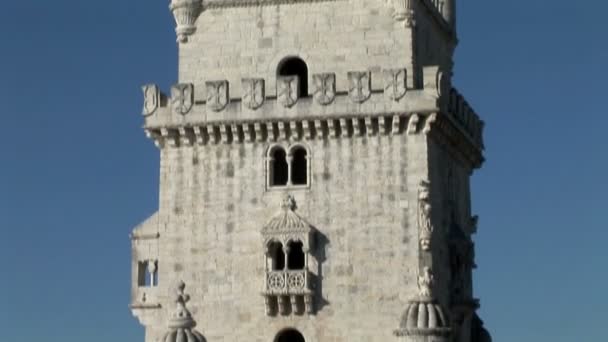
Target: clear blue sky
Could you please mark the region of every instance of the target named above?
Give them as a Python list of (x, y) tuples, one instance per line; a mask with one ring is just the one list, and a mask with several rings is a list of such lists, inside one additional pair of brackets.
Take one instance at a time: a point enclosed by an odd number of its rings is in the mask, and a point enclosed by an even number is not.
[[(128, 237), (131, 228), (156, 210), (157, 204), (158, 151), (142, 132), (140, 84), (155, 82), (167, 89), (176, 78), (176, 45), (167, 0), (47, 1), (5, 1), (0, 12), (0, 233), (0, 341), (143, 341), (143, 331), (129, 312), (130, 243)], [(460, 44), (456, 53), (456, 84), (486, 121), (487, 163), (473, 178), (474, 211), (481, 216), (477, 244), (476, 294), (482, 299), (481, 314), (496, 341), (605, 341), (608, 318), (607, 215), (608, 173), (607, 133), (608, 25), (605, 19), (608, 4), (600, 1), (459, 1)]]

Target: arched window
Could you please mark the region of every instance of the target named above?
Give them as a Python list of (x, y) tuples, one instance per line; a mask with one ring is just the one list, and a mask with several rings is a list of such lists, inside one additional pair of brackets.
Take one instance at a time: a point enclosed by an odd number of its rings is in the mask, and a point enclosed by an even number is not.
[(285, 269), (285, 256), (281, 242), (271, 242), (268, 247), (269, 257), (270, 269), (274, 271), (283, 270)]
[(288, 270), (301, 270), (305, 268), (305, 257), (303, 249), (303, 244), (299, 241), (295, 242), (290, 242), (288, 246), (289, 246), (288, 253)]
[(298, 331), (294, 329), (288, 329), (281, 331), (276, 337), (274, 342), (305, 342), (305, 340), (302, 334)]
[(282, 147), (277, 147), (271, 150), (269, 164), (270, 162), (269, 169), (270, 174), (269, 177), (269, 182), (270, 186), (282, 186), (287, 185), (288, 181), (288, 165), (285, 151)]
[(305, 148), (298, 146), (291, 151), (292, 156), (291, 167), (291, 183), (294, 185), (304, 185), (308, 184), (308, 171), (307, 152)]
[(291, 57), (282, 61), (279, 65), (277, 71), (278, 76), (291, 76), (296, 75), (299, 79), (299, 97), (308, 97), (308, 68), (305, 62), (301, 59), (297, 57)]

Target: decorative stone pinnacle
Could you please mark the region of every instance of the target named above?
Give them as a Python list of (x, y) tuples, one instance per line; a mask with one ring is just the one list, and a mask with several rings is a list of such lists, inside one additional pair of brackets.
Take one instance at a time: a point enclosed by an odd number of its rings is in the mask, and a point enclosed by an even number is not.
[(196, 29), (195, 23), (202, 10), (202, 0), (171, 0), (169, 7), (174, 16), (176, 23), (177, 42), (184, 43), (188, 41), (188, 37), (194, 33)]
[(297, 205), (295, 200), (293, 196), (289, 195), (288, 195), (282, 200), (281, 204), (281, 208), (284, 210), (287, 210), (294, 211), (297, 209)]
[(424, 298), (432, 298), (433, 293), (432, 292), (432, 288), (434, 281), (434, 277), (432, 271), (429, 267), (424, 267), (422, 273), (418, 277), (418, 284), (420, 296)]
[(418, 193), (418, 218), (420, 242), (421, 249), (425, 251), (429, 251), (431, 247), (431, 240), (432, 234), (434, 229), (431, 220), (431, 215), (432, 207), (430, 199), (430, 182), (426, 180), (422, 180), (420, 183), (420, 187)]
[(196, 324), (192, 318), (190, 313), (186, 307), (186, 303), (190, 300), (190, 296), (184, 293), (185, 285), (184, 281), (180, 281), (177, 286), (176, 293), (174, 299), (175, 304), (176, 302), (176, 309), (172, 314), (169, 323), (169, 328), (174, 329), (180, 329), (191, 328), (195, 326)]

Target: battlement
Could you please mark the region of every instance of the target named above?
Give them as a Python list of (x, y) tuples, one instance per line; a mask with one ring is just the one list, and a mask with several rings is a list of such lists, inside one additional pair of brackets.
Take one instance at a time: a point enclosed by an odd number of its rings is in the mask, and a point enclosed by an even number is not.
[[(402, 130), (411, 131), (416, 129), (416, 125), (405, 124), (414, 113), (418, 118), (441, 113), (469, 143), (479, 150), (483, 149), (482, 135), (483, 123), (458, 92), (454, 89), (448, 92), (449, 82), (437, 66), (423, 68), (423, 87), (416, 89), (408, 86), (407, 69), (389, 69), (373, 74), (369, 71), (355, 71), (347, 73), (348, 91), (336, 91), (336, 73), (312, 74), (312, 96), (299, 97), (299, 76), (277, 76), (275, 89), (266, 89), (264, 78), (243, 78), (241, 84), (242, 98), (230, 98), (230, 83), (226, 80), (206, 81), (203, 99), (196, 99), (194, 84), (179, 84), (172, 87), (171, 97), (166, 97), (155, 84), (144, 86), (144, 111), (146, 133), (160, 146), (199, 143), (226, 143), (246, 141), (275, 141), (280, 139), (326, 137), (396, 133)], [(372, 77), (382, 75), (382, 86), (379, 90), (372, 87)]]

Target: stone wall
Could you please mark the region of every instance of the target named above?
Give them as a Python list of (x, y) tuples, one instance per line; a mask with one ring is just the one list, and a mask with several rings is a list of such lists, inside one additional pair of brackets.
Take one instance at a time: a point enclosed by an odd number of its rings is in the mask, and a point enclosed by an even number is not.
[[(381, 341), (394, 338), (391, 332), (397, 327), (406, 302), (416, 293), (418, 234), (416, 223), (416, 190), (411, 191), (426, 173), (426, 139), (424, 135), (379, 136), (305, 141), (311, 152), (312, 179), (310, 189), (298, 190), (265, 190), (265, 156), (268, 144), (249, 144), (189, 146), (161, 149), (161, 200), (159, 214), (159, 275), (158, 300), (164, 308), (170, 305), (169, 292), (180, 278), (186, 282), (192, 299), (189, 306), (199, 324), (198, 329), (211, 341), (271, 341), (282, 328), (295, 327), (305, 335), (307, 341)], [(264, 251), (260, 230), (279, 208), (280, 199), (287, 193), (292, 194), (298, 203), (297, 212), (318, 230), (309, 269), (319, 278), (315, 292), (315, 311), (313, 315), (266, 316), (261, 292), (264, 281)], [(149, 331), (147, 342), (157, 341), (165, 331), (166, 309), (151, 309), (143, 320)]]
[[(205, 10), (198, 16), (196, 33), (190, 37), (187, 43), (179, 44), (179, 82), (201, 85), (210, 80), (227, 79), (231, 85), (231, 97), (241, 97), (241, 77), (258, 77), (266, 79), (268, 89), (275, 89), (274, 81), (280, 61), (289, 56), (299, 56), (308, 64), (309, 76), (313, 73), (332, 72), (337, 74), (337, 91), (348, 91), (347, 72), (354, 70), (371, 70), (379, 76), (371, 78), (378, 81), (372, 85), (373, 89), (382, 89), (380, 73), (381, 68), (411, 67), (411, 46), (409, 30), (392, 19), (393, 8), (383, 0), (366, 1), (346, 0), (335, 0), (254, 6), (232, 7)], [(199, 87), (196, 99), (204, 99), (203, 87)]]

